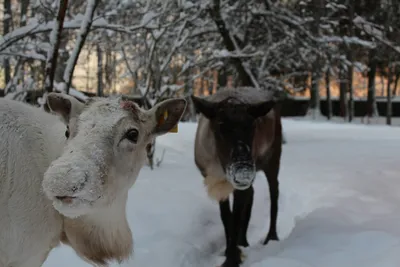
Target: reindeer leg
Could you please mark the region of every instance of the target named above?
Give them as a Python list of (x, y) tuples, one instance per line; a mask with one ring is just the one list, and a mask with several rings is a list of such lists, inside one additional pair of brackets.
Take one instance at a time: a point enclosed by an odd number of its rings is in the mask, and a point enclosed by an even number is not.
[[(222, 222), (224, 227), (226, 241), (226, 245), (228, 248), (228, 245), (230, 241), (230, 233), (229, 229), (231, 224), (232, 216), (232, 214), (230, 208), (230, 204), (229, 197), (228, 199), (220, 201), (219, 204), (220, 210), (220, 214)], [(225, 255), (226, 257), (227, 252), (227, 248), (226, 248)]]
[(274, 240), (278, 241), (279, 239), (277, 235), (276, 228), (278, 209), (279, 188), (279, 184), (278, 177), (280, 166), (281, 146), (274, 147), (274, 151), (265, 168), (264, 171), (268, 181), (269, 187), (271, 205), (270, 212), (270, 226), (268, 234), (263, 244), (266, 245), (270, 240)]
[(254, 197), (254, 189), (252, 185), (249, 189), (247, 203), (245, 204), (244, 211), (244, 215), (242, 219), (242, 226), (240, 229), (238, 240), (238, 245), (245, 247), (246, 247), (250, 246), (247, 240), (247, 231), (251, 216)]
[(241, 251), (238, 246), (238, 241), (239, 233), (243, 227), (246, 215), (246, 206), (249, 201), (251, 194), (251, 188), (244, 190), (234, 190), (234, 197), (233, 210), (231, 218), (229, 222), (228, 233), (226, 253), (226, 259), (222, 266), (223, 267), (238, 267), (242, 262), (242, 255)]

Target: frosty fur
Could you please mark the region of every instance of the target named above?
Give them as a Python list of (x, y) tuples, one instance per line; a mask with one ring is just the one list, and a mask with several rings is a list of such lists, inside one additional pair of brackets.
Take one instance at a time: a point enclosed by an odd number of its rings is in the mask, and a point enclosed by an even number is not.
[[(0, 267), (38, 267), (42, 265), (51, 250), (62, 242), (71, 246), (79, 256), (92, 264), (105, 265), (112, 261), (123, 261), (131, 256), (133, 245), (132, 234), (127, 221), (125, 208), (129, 190), (135, 182), (140, 170), (146, 159), (145, 147), (155, 136), (167, 133), (179, 120), (186, 106), (186, 101), (182, 99), (167, 100), (146, 111), (139, 108), (129, 109), (124, 108), (120, 98), (95, 98), (83, 103), (68, 95), (57, 93), (50, 93), (47, 99), (50, 109), (59, 117), (23, 103), (4, 99), (0, 101), (0, 229)], [(139, 133), (137, 143), (131, 142), (124, 137), (125, 131), (135, 127)], [(158, 122), (159, 117), (166, 109), (171, 116), (161, 126)], [(67, 124), (70, 130), (68, 141), (65, 134)]]

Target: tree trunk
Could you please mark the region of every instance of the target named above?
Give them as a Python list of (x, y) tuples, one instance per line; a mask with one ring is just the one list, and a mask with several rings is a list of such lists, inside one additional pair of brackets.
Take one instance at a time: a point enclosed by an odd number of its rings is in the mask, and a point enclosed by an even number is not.
[(354, 98), (353, 85), (353, 59), (351, 49), (350, 49), (348, 57), (349, 61), (351, 61), (351, 65), (348, 68), (348, 91), (349, 95), (348, 108), (348, 121), (351, 122), (352, 122), (354, 115), (354, 101), (353, 96)]
[(213, 70), (210, 70), (209, 73), (209, 75), (207, 75), (208, 79), (207, 80), (207, 87), (209, 95), (212, 95), (213, 93), (214, 82), (213, 75)]
[(65, 70), (63, 78), (65, 85), (64, 89), (65, 93), (69, 94), (69, 88), (71, 87), (72, 79), (74, 71), (76, 65), (81, 51), (85, 43), (85, 41), (91, 27), (93, 21), (93, 17), (97, 6), (100, 0), (89, 0), (87, 3), (85, 14), (79, 31), (77, 40), (71, 55), (67, 63), (67, 66)]
[(53, 92), (53, 87), (55, 71), (57, 66), (57, 59), (61, 36), (65, 16), (68, 5), (68, 0), (60, 0), (59, 8), (56, 20), (52, 30), (50, 34), (50, 42), (52, 49), (49, 49), (47, 56), (46, 62), (45, 73), (45, 92)]
[(27, 22), (27, 13), (29, 5), (29, 0), (21, 0), (20, 3), (20, 27), (22, 27), (26, 26)]
[(375, 79), (377, 66), (376, 55), (376, 49), (371, 49), (369, 53), (369, 62), (368, 81), (368, 85), (367, 106), (367, 115), (369, 118), (376, 115), (376, 100), (375, 95), (376, 91), (375, 84)]
[[(347, 72), (345, 68), (346, 67), (344, 62), (340, 62), (339, 69), (339, 78), (340, 82), (339, 86), (340, 94), (339, 98), (340, 106), (340, 113), (345, 121), (348, 114), (348, 109), (347, 104), (348, 106), (347, 95), (348, 86), (347, 81)], [(346, 20), (342, 18), (339, 22), (339, 33), (341, 37), (343, 37), (347, 35), (346, 26), (347, 21)], [(339, 46), (339, 50), (342, 54), (347, 52), (347, 48), (345, 44), (341, 43)], [(342, 17), (347, 17), (346, 14), (342, 14)]]
[[(310, 112), (312, 116), (313, 119), (317, 119), (318, 115), (320, 111), (320, 105), (319, 86), (319, 74), (317, 68), (319, 67), (313, 67), (312, 78), (311, 90), (310, 95)], [(315, 66), (319, 63), (314, 63)]]
[(103, 96), (103, 64), (102, 60), (103, 58), (103, 54), (101, 48), (99, 44), (96, 44), (97, 60), (98, 60), (97, 69), (97, 95), (101, 97)]
[[(3, 35), (9, 33), (12, 19), (11, 2), (11, 0), (4, 0), (4, 4), (3, 9), (4, 7), (3, 15), (4, 13), (3, 26)], [(11, 75), (10, 64), (9, 60), (6, 56), (3, 62), (4, 62), (4, 83), (6, 87), (8, 83), (9, 83), (11, 79)]]
[[(29, 0), (21, 0), (20, 3), (20, 27), (22, 27), (26, 26), (27, 18), (27, 13), (29, 5)], [(28, 60), (21, 59), (21, 68), (24, 69), (25, 69), (25, 64)], [(24, 83), (24, 81), (25, 71), (24, 71), (19, 74), (21, 74), (21, 78), (20, 80), (23, 85)]]
[[(222, 17), (221, 12), (221, 5), (220, 0), (213, 0), (211, 4), (211, 8), (208, 10), (223, 40), (224, 45), (228, 51), (232, 52), (236, 50), (235, 45), (231, 37), (231, 34), (227, 28), (225, 22)], [(239, 85), (244, 86), (255, 86), (249, 74), (247, 73), (245, 68), (242, 63), (241, 59), (237, 58), (232, 58), (231, 61), (235, 67), (238, 74)]]
[(137, 93), (138, 95), (138, 85), (139, 81), (138, 78), (138, 74), (136, 70), (133, 74), (133, 77), (132, 77), (134, 84), (132, 90), (132, 94), (136, 95)]
[[(389, 56), (387, 64), (388, 65), (387, 80), (387, 99), (386, 106), (387, 104), (386, 115), (386, 123), (387, 125), (391, 125), (392, 121), (391, 122), (392, 114), (392, 93), (391, 88), (392, 76), (392, 72), (391, 59)], [(390, 25), (392, 22), (392, 11), (389, 7), (388, 9), (388, 13), (386, 18), (385, 29), (386, 36), (389, 41), (391, 37), (390, 32)], [(395, 5), (396, 9), (395, 9), (397, 13), (397, 5)], [(399, 0), (395, 0), (396, 3)]]
[(131, 67), (129, 62), (124, 48), (122, 47), (121, 46), (121, 50), (125, 63), (125, 64), (131, 76), (132, 81), (134, 85), (133, 86), (130, 91), (130, 94), (135, 95), (137, 92), (138, 84), (137, 86), (138, 81), (138, 77), (136, 69), (135, 72)]
[(388, 70), (387, 89), (387, 102), (386, 119), (386, 123), (387, 125), (391, 125), (392, 109), (392, 93), (391, 89), (392, 75), (392, 71), (390, 66), (389, 64)]
[(327, 118), (329, 121), (332, 117), (332, 102), (331, 98), (330, 83), (330, 69), (329, 66), (325, 74), (326, 92), (327, 111)]
[(228, 80), (227, 75), (227, 71), (225, 66), (223, 66), (218, 72), (218, 84), (217, 91), (220, 88), (226, 87), (227, 85)]
[(55, 83), (60, 83), (64, 82), (63, 77), (67, 64), (69, 57), (70, 59), (70, 54), (68, 50), (69, 43), (70, 39), (68, 35), (64, 34), (61, 37), (58, 50), (59, 51), (57, 59), (57, 68), (55, 69), (54, 80)]
[[(312, 74), (310, 98), (310, 110), (313, 120), (320, 116), (320, 103), (319, 86), (319, 82), (321, 77), (320, 70), (321, 66), (320, 65), (320, 56), (316, 54), (316, 58), (312, 66)], [(312, 32), (316, 37), (320, 35), (319, 31), (320, 23), (321, 18), (324, 5), (324, 0), (313, 0), (314, 17), (314, 21), (312, 25)]]
[(112, 84), (113, 92), (117, 93), (116, 92), (116, 85), (117, 75), (116, 68), (117, 62), (116, 53), (112, 53), (112, 67), (113, 65), (111, 76), (112, 74)]
[(339, 86), (340, 94), (339, 100), (340, 102), (340, 113), (344, 120), (346, 119), (348, 113), (347, 100), (347, 73), (342, 63), (340, 66), (339, 74), (340, 84)]
[(112, 74), (111, 76), (112, 70), (112, 52), (110, 47), (106, 47), (108, 48), (105, 51), (105, 78), (104, 76), (105, 80), (106, 88), (107, 88), (109, 92), (111, 92), (112, 82)]
[[(354, 115), (354, 103), (353, 96), (354, 98), (353, 85), (353, 74), (354, 70), (353, 65), (353, 48), (351, 44), (347, 47), (347, 58), (350, 63), (350, 66), (348, 66), (348, 90), (349, 96), (348, 117), (348, 122), (352, 122)], [(348, 26), (349, 36), (354, 36), (354, 29), (353, 25), (354, 13), (354, 1), (349, 1), (348, 8), (349, 25)]]
[[(396, 96), (397, 94), (397, 87), (400, 77), (400, 71), (397, 71), (395, 76), (395, 80), (394, 84), (393, 93), (392, 95)], [(397, 70), (397, 67), (396, 68)]]

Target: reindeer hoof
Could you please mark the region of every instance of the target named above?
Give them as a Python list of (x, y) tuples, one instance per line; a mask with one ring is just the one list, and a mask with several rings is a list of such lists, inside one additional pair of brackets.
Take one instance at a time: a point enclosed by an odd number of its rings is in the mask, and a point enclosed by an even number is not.
[(217, 267), (240, 267), (240, 263), (236, 262), (226, 261), (221, 265)]
[(242, 239), (244, 240), (239, 240), (238, 244), (239, 246), (248, 247), (249, 245), (249, 244), (247, 240), (248, 239)]
[(263, 241), (263, 245), (267, 245), (270, 240), (277, 241), (279, 241), (279, 239), (276, 232), (272, 232), (274, 233), (268, 233), (268, 234), (264, 242)]
[(247, 257), (247, 255), (241, 251), (240, 256), (241, 261), (243, 262)]
[(219, 267), (239, 267), (241, 263), (245, 260), (247, 256), (238, 248), (239, 252), (239, 254), (234, 254), (236, 255), (232, 257), (232, 255), (230, 256), (228, 256), (227, 251), (225, 253), (227, 257), (225, 261), (222, 265), (218, 266)]
[[(243, 262), (246, 258), (248, 256), (244, 253), (242, 252), (244, 251), (240, 251), (240, 258)], [(225, 250), (224, 256), (226, 257), (227, 256), (227, 252)]]

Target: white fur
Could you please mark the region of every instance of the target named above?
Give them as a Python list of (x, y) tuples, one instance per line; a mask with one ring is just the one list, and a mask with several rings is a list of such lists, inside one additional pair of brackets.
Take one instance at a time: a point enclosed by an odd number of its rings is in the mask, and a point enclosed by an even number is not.
[[(215, 157), (216, 151), (215, 140), (211, 131), (209, 127), (209, 120), (202, 115), (200, 115), (197, 132), (196, 133), (196, 140), (194, 152), (197, 163), (198, 164), (205, 167), (204, 172), (206, 174), (204, 178), (204, 183), (209, 197), (215, 201), (219, 201), (227, 199), (234, 190), (234, 188), (231, 183), (227, 180), (226, 176), (217, 157)], [(207, 142), (203, 142), (203, 140), (207, 140)]]
[[(50, 251), (62, 241), (71, 246), (81, 257), (90, 262), (109, 260), (122, 261), (129, 257), (132, 251), (132, 236), (126, 217), (125, 207), (129, 190), (134, 183), (146, 158), (145, 146), (155, 136), (151, 132), (156, 124), (154, 109), (149, 111), (139, 110), (139, 120), (120, 107), (119, 99), (99, 99), (84, 108), (78, 101), (73, 103), (72, 113), (68, 120), (72, 138), (67, 142), (65, 136), (66, 125), (57, 117), (26, 104), (0, 98), (0, 230), (0, 267), (40, 267)], [(127, 128), (137, 128), (139, 132), (139, 141), (134, 144), (122, 138)], [(70, 203), (63, 203), (56, 196), (70, 196), (77, 197)]]
[(51, 161), (60, 155), (65, 139), (64, 135), (65, 127), (57, 117), (47, 114), (40, 110), (22, 103), (1, 99), (0, 105), (0, 226), (0, 267), (40, 266), (51, 249), (58, 245), (60, 234), (62, 230), (62, 217), (53, 209), (52, 204), (44, 195), (41, 188), (43, 174)]

